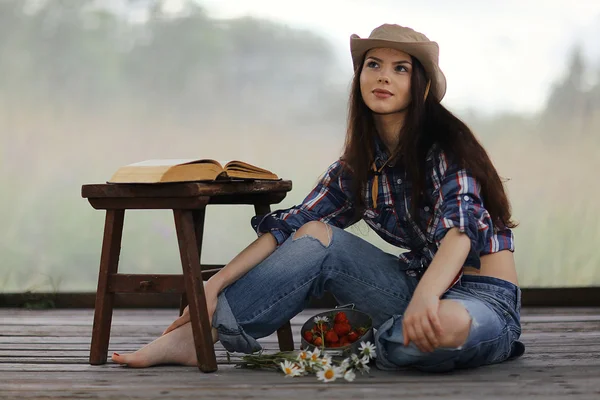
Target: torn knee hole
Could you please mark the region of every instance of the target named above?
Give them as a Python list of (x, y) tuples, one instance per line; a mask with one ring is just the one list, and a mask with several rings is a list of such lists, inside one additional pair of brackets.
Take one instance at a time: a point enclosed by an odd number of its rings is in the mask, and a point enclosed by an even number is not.
[(312, 221), (305, 224), (299, 229), (294, 233), (293, 238), (294, 241), (304, 237), (309, 237), (313, 239), (317, 240), (326, 247), (331, 243), (331, 238), (332, 234), (331, 227), (326, 224), (322, 222), (316, 221)]

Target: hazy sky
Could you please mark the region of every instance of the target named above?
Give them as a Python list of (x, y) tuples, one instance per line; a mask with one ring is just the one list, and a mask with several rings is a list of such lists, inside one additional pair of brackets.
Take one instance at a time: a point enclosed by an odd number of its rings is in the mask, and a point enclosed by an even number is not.
[[(543, 106), (551, 83), (565, 71), (565, 58), (574, 42), (581, 41), (587, 58), (597, 66), (600, 62), (600, 0), (411, 0), (306, 0), (300, 1), (278, 0), (197, 0), (214, 17), (227, 18), (250, 15), (282, 22), (294, 27), (307, 28), (317, 31), (331, 41), (347, 73), (339, 78), (344, 82), (349, 80), (351, 65), (349, 53), (349, 35), (355, 33), (366, 38), (373, 28), (383, 23), (395, 23), (414, 28), (440, 44), (440, 65), (448, 80), (448, 89), (444, 103), (456, 107), (476, 107), (481, 111), (512, 110), (531, 113)], [(589, 76), (590, 82), (595, 82), (596, 76)]]

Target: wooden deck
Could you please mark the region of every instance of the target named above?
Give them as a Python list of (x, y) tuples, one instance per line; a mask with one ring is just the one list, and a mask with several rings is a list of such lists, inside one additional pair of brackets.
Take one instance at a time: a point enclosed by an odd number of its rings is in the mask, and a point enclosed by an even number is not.
[[(523, 340), (527, 347), (526, 354), (518, 360), (473, 370), (434, 375), (410, 371), (390, 373), (373, 369), (369, 375), (358, 376), (355, 382), (320, 383), (315, 377), (287, 378), (276, 372), (243, 370), (228, 364), (225, 351), (218, 346), (219, 372), (205, 375), (193, 367), (162, 366), (145, 369), (130, 369), (109, 363), (102, 366), (89, 366), (88, 359), (93, 309), (33, 311), (20, 309), (0, 308), (0, 398), (37, 399), (59, 398), (196, 399), (218, 398), (223, 399), (330, 399), (371, 398), (426, 399), (430, 398), (461, 399), (471, 398), (600, 399), (600, 309), (524, 309), (523, 314)], [(176, 316), (176, 310), (152, 309), (124, 310), (115, 310), (109, 352), (130, 352), (154, 339)], [(292, 320), (295, 340), (299, 340), (299, 329), (304, 321), (320, 310), (308, 310)], [(266, 349), (276, 349), (276, 339), (274, 335), (261, 341)]]

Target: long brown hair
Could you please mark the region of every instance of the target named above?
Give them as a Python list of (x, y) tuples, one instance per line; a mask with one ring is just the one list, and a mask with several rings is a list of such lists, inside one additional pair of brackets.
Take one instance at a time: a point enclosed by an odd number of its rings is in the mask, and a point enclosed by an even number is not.
[[(462, 168), (466, 168), (480, 184), (485, 208), (489, 212), (496, 229), (513, 228), (518, 225), (512, 221), (510, 205), (501, 180), (487, 153), (467, 125), (454, 115), (436, 100), (431, 94), (424, 99), (425, 88), (427, 81), (424, 68), (418, 60), (412, 57), (413, 71), (411, 78), (411, 103), (408, 109), (400, 135), (397, 151), (397, 162), (407, 170), (412, 182), (412, 199), (411, 216), (418, 221), (418, 210), (424, 203), (424, 192), (426, 184), (426, 156), (432, 145), (436, 144), (455, 162)], [(366, 206), (363, 195), (365, 187), (372, 173), (371, 168), (375, 156), (374, 140), (377, 133), (372, 112), (367, 106), (362, 98), (360, 87), (360, 75), (363, 68), (362, 64), (355, 70), (349, 102), (348, 125), (343, 154), (344, 167), (352, 174), (353, 189), (357, 217), (361, 216)]]

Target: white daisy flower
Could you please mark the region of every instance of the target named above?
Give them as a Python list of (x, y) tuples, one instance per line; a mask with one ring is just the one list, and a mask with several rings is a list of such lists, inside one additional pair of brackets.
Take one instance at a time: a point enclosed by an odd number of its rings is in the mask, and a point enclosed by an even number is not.
[(332, 365), (332, 361), (331, 356), (325, 355), (320, 360), (320, 364), (321, 362), (322, 367), (328, 367)]
[(297, 357), (297, 360), (301, 362), (306, 362), (310, 357), (308, 352), (303, 350), (303, 351), (300, 352)]
[(299, 375), (300, 374), (296, 365), (291, 362), (287, 360), (285, 361), (280, 363), (281, 370), (283, 371), (286, 377), (294, 377)]
[(359, 370), (361, 370), (361, 374), (366, 373), (368, 374), (370, 370), (370, 367), (367, 365), (363, 364), (361, 369)]
[(343, 376), (345, 380), (350, 382), (354, 381), (354, 380), (356, 376), (353, 370), (351, 368), (344, 373), (344, 376)]
[(330, 382), (334, 381), (338, 378), (342, 377), (343, 375), (342, 371), (338, 368), (331, 366), (329, 366), (318, 372), (317, 373), (318, 380), (320, 380), (324, 382)]
[(307, 374), (306, 368), (306, 364), (303, 362), (299, 363), (294, 363), (294, 367), (297, 371), (297, 375), (303, 375)]
[(312, 352), (310, 352), (308, 353), (309, 361), (315, 362), (319, 361), (320, 354), (320, 350), (318, 348), (314, 348), (316, 349)]
[(319, 323), (327, 323), (329, 321), (328, 317), (324, 316), (316, 316), (318, 317), (314, 317), (314, 322), (318, 324)]
[(368, 356), (371, 358), (376, 358), (376, 349), (375, 345), (369, 342), (361, 342), (359, 349), (362, 355)]
[(340, 365), (340, 369), (345, 370), (349, 368), (350, 364), (350, 360), (349, 358), (345, 358), (341, 363)]

